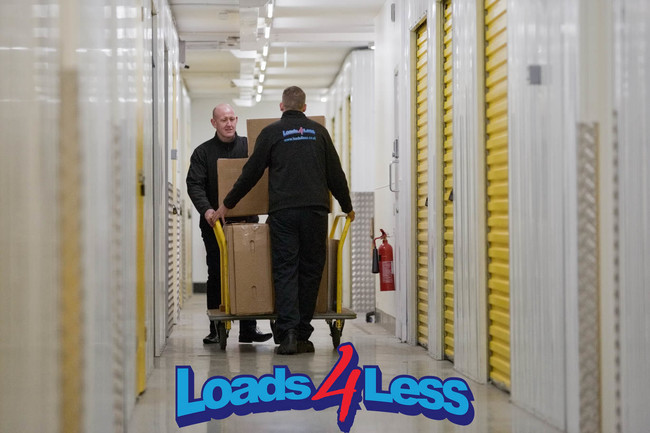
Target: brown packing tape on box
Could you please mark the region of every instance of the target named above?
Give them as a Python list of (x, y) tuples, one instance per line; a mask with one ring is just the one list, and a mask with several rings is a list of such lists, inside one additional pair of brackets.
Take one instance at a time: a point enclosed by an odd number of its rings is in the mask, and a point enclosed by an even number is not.
[[(268, 214), (268, 168), (254, 187), (246, 194), (234, 208), (228, 211), (228, 217), (232, 217), (258, 215)], [(241, 174), (243, 167), (249, 158), (244, 158), (228, 159), (222, 158), (217, 160), (218, 180), (218, 192), (221, 205), (223, 200), (230, 191), (234, 184)]]
[(270, 241), (269, 228), (267, 224), (247, 223), (241, 224), (225, 224), (225, 233), (228, 255), (230, 309), (232, 315), (246, 315), (269, 314), (274, 313), (274, 295), (271, 270)]

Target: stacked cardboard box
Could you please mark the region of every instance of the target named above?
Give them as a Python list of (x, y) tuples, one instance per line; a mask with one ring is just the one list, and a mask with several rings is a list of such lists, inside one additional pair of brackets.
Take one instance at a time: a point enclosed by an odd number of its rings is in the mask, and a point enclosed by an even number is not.
[(263, 224), (243, 223), (241, 224), (226, 224), (225, 229), (225, 235), (228, 252), (230, 308), (231, 314), (238, 315), (270, 314), (274, 312), (274, 297), (271, 270), (269, 225)]
[[(268, 213), (268, 171), (267, 169), (262, 177), (246, 196), (244, 196), (236, 206), (228, 211), (228, 217), (235, 217), (255, 215), (263, 215)], [(244, 164), (248, 161), (248, 158), (240, 158), (226, 159), (222, 158), (217, 160), (218, 178), (218, 190), (221, 203), (225, 197), (232, 188), (237, 179), (241, 175)]]

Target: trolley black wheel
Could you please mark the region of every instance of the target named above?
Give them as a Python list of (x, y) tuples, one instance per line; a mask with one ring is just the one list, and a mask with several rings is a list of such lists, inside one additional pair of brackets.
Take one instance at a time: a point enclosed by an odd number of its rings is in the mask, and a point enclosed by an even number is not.
[(344, 324), (344, 320), (326, 320), (330, 328), (330, 334), (332, 338), (333, 348), (337, 349), (340, 344), (341, 340), (342, 332)]
[(276, 324), (275, 320), (270, 320), (270, 325), (273, 336), (273, 339), (275, 344), (279, 344), (281, 343), (279, 339), (279, 337), (276, 330)]
[(225, 350), (226, 348), (227, 342), (228, 332), (226, 329), (225, 323), (223, 321), (219, 321), (217, 324), (217, 332), (219, 340), (219, 345), (221, 350)]

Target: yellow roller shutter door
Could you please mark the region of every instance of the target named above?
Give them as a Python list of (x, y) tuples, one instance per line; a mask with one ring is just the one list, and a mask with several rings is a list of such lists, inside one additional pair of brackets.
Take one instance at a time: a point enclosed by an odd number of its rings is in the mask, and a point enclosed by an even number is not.
[(444, 284), (443, 307), (444, 349), (445, 357), (453, 360), (454, 352), (454, 293), (453, 242), (454, 238), (453, 205), (451, 198), (453, 183), (453, 171), (452, 100), (452, 26), (451, 1), (445, 1), (444, 6), (443, 29), (443, 107), (442, 113), (443, 117), (442, 127), (443, 131), (443, 271)]
[(416, 209), (417, 221), (416, 231), (417, 245), (417, 333), (418, 343), (424, 347), (428, 347), (428, 215), (426, 203), (428, 192), (428, 157), (427, 100), (427, 25), (425, 20), (416, 30), (416, 122), (416, 165), (417, 199)]
[(488, 257), (488, 306), (489, 328), (489, 378), (501, 387), (510, 388), (510, 337), (509, 292), (509, 230), (508, 207), (508, 139), (507, 96), (507, 65), (506, 0), (485, 0), (486, 55), (485, 59), (486, 79), (486, 131), (487, 197), (488, 218), (487, 223)]

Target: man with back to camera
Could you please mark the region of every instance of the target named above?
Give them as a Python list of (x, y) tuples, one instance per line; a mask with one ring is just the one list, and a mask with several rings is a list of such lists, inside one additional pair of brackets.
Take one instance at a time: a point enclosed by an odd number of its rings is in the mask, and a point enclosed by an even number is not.
[[(236, 132), (237, 118), (232, 107), (227, 104), (220, 104), (213, 109), (211, 124), (216, 130), (215, 136), (197, 147), (192, 154), (186, 181), (188, 193), (195, 207), (201, 216), (199, 225), (206, 250), (206, 259), (208, 268), (207, 291), (207, 309), (218, 309), (221, 302), (220, 257), (219, 247), (213, 229), (217, 220), (215, 208), (219, 206), (217, 162), (218, 158), (246, 158), (248, 154), (248, 143), (247, 138), (238, 136)], [(263, 342), (271, 338), (271, 333), (262, 334), (256, 329), (256, 320), (240, 320), (240, 326), (239, 343)], [(203, 340), (203, 344), (213, 344), (219, 342), (215, 323), (210, 320), (210, 333)], [(249, 217), (229, 218), (227, 222), (258, 222), (259, 218), (255, 216)]]
[(350, 219), (355, 220), (346, 178), (337, 153), (327, 129), (306, 117), (305, 93), (298, 87), (292, 86), (284, 90), (280, 107), (282, 118), (263, 129), (257, 139), (253, 153), (232, 189), (227, 195), (213, 218), (222, 219), (257, 182), (267, 167), (269, 168), (269, 219), (272, 262), (276, 304), (276, 338), (281, 342), (276, 353), (288, 355), (314, 351), (314, 347), (309, 338), (313, 331), (311, 324), (316, 304), (318, 290), (325, 263), (329, 208), (330, 204), (330, 190)]

